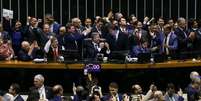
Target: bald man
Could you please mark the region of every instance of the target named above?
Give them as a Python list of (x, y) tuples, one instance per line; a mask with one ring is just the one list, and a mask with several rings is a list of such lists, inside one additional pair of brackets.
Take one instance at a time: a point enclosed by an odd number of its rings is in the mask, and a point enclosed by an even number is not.
[(34, 81), (34, 86), (30, 88), (29, 96), (28, 97), (27, 101), (31, 101), (36, 100), (38, 101), (40, 99), (44, 100), (48, 100), (53, 98), (52, 88), (47, 86), (44, 86), (44, 82), (45, 80), (43, 76), (44, 75), (38, 74), (36, 76), (35, 74)]
[(21, 44), (21, 48), (17, 55), (18, 56), (18, 60), (25, 61), (30, 61), (36, 58), (43, 58), (43, 56), (44, 52), (40, 49), (37, 42), (35, 41), (30, 45), (31, 44), (27, 41), (23, 41)]
[(193, 81), (195, 78), (199, 78), (200, 76), (198, 72), (196, 71), (192, 71), (190, 74), (190, 79)]
[(143, 93), (142, 90), (141, 86), (138, 84), (134, 84), (132, 87), (132, 94), (130, 95), (131, 99), (131, 101), (143, 100), (141, 99), (145, 96), (141, 93)]

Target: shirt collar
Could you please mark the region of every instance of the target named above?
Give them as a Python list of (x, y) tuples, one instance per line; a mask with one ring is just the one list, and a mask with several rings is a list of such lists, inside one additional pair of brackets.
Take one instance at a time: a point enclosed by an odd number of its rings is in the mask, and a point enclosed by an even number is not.
[(13, 99), (15, 100), (19, 95), (18, 93), (16, 96), (15, 95)]
[(44, 85), (43, 85), (38, 89), (40, 90), (45, 89)]

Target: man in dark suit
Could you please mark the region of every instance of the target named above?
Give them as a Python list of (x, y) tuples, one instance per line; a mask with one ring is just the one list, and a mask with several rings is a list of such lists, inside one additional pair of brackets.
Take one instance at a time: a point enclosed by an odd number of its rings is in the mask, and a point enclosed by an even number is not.
[(61, 48), (58, 43), (58, 41), (56, 37), (53, 37), (49, 39), (45, 45), (44, 49), (48, 60), (52, 61), (52, 59), (55, 63), (56, 62), (58, 61), (60, 56), (61, 56)]
[(106, 39), (110, 46), (111, 51), (121, 51), (128, 50), (128, 35), (127, 35), (123, 33), (117, 28), (113, 26), (109, 26), (109, 33), (106, 38)]
[(147, 31), (143, 30), (142, 27), (143, 27), (141, 22), (139, 21), (138, 20), (136, 28), (133, 33), (129, 38), (129, 47), (131, 50), (133, 46), (138, 45), (141, 43), (141, 40), (148, 40), (148, 36)]
[(178, 41), (178, 48), (177, 52), (179, 53), (183, 52), (187, 52), (188, 50), (192, 48), (192, 42), (195, 38), (195, 33), (190, 33), (189, 35), (186, 31), (186, 20), (183, 18), (178, 18), (178, 22), (177, 20), (178, 24), (178, 28), (175, 29), (175, 34), (177, 35)]
[(32, 60), (36, 58), (43, 58), (43, 51), (39, 49), (37, 42), (35, 41), (30, 45), (31, 44), (27, 41), (23, 41), (21, 44), (21, 48), (17, 55), (18, 56), (18, 60), (24, 61), (28, 61)]
[(122, 99), (123, 99), (121, 94), (118, 93), (118, 84), (114, 82), (113, 82), (109, 84), (109, 94), (104, 96), (103, 99), (105, 101), (122, 101)]
[(122, 34), (123, 33), (127, 35), (131, 34), (132, 30), (129, 29), (127, 25), (126, 19), (122, 17), (121, 19), (120, 17), (119, 24), (119, 30)]
[(100, 18), (96, 20), (95, 25), (92, 27), (91, 31), (92, 33), (89, 33), (89, 38), (90, 37), (92, 36), (90, 34), (92, 34), (94, 32), (98, 32), (99, 33), (101, 38), (105, 38), (106, 37), (106, 33), (104, 33), (103, 28), (104, 20), (101, 18)]
[(4, 40), (5, 41), (6, 39), (6, 41), (11, 39), (9, 33), (3, 29), (3, 26), (0, 22), (0, 38)]
[(38, 74), (36, 76), (35, 74), (34, 81), (34, 86), (30, 88), (29, 94), (27, 100), (28, 101), (33, 101), (33, 99), (37, 100), (42, 99), (40, 100), (45, 100), (49, 99), (48, 100), (53, 98), (52, 88), (44, 85), (44, 80), (45, 80), (43, 76), (44, 75)]
[(37, 41), (39, 43), (43, 43), (39, 41), (41, 41), (41, 38), (40, 38), (42, 34), (42, 30), (38, 27), (38, 20), (34, 17), (33, 16), (30, 20), (30, 25), (25, 26), (22, 31), (23, 33), (23, 37), (24, 39), (23, 40), (30, 42), (28, 43), (33, 43), (33, 41)]
[(87, 41), (84, 46), (86, 53), (85, 51), (85, 55), (87, 58), (96, 59), (97, 59), (97, 55), (99, 54), (103, 54), (104, 57), (108, 57), (109, 53), (110, 55), (110, 51), (109, 44), (106, 42), (101, 42), (100, 36), (98, 32), (93, 32), (92, 35), (92, 40)]
[(19, 84), (15, 83), (11, 84), (11, 85), (9, 89), (9, 93), (13, 95), (14, 99), (13, 101), (24, 101), (24, 100), (19, 93), (20, 93), (20, 88)]
[(79, 52), (81, 52), (83, 37), (84, 39), (84, 35), (82, 35), (82, 34), (77, 32), (75, 26), (72, 24), (68, 24), (67, 27), (67, 33), (64, 38), (65, 44), (66, 51), (67, 50), (79, 50)]

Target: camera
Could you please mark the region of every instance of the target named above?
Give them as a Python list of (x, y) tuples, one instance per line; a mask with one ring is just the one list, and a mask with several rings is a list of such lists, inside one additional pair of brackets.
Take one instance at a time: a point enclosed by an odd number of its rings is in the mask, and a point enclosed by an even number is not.
[(101, 89), (100, 88), (99, 86), (95, 86), (93, 89), (93, 92), (97, 92)]

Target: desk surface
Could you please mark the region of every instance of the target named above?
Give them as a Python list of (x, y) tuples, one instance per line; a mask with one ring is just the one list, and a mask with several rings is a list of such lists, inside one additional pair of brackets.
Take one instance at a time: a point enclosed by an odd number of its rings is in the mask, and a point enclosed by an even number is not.
[[(177, 60), (172, 60), (174, 61), (170, 61), (161, 63), (150, 64), (152, 63), (142, 64), (121, 64), (107, 63), (101, 64), (103, 70), (104, 69), (142, 69), (159, 68), (174, 68), (191, 67), (201, 67), (201, 62), (200, 60), (194, 61), (189, 60), (187, 61), (178, 62)], [(0, 61), (0, 68), (18, 68), (35, 69), (82, 69), (84, 65), (84, 64), (79, 63), (73, 64), (55, 63), (37, 63), (31, 62), (13, 61)]]

